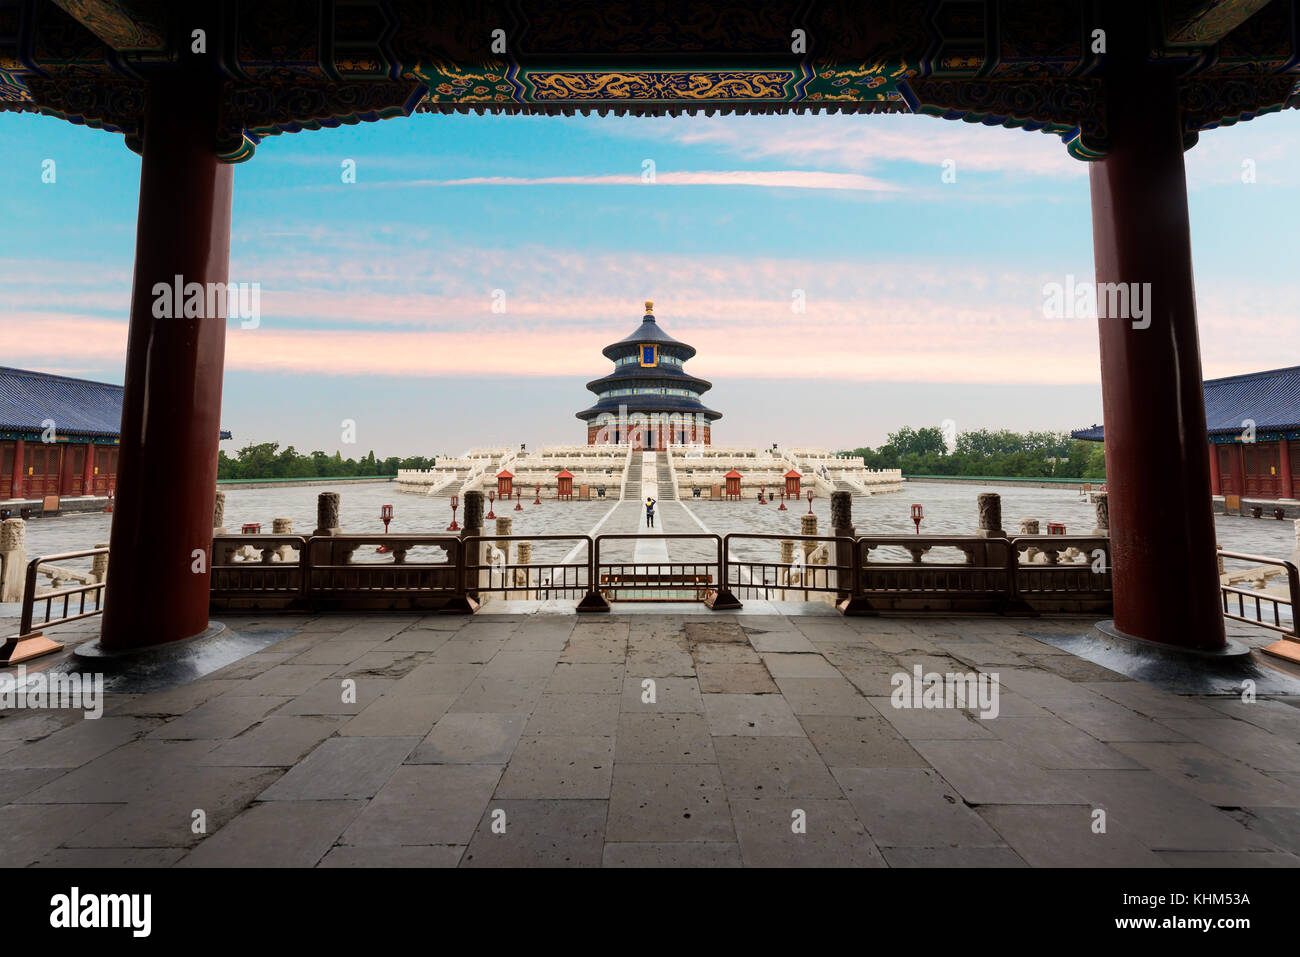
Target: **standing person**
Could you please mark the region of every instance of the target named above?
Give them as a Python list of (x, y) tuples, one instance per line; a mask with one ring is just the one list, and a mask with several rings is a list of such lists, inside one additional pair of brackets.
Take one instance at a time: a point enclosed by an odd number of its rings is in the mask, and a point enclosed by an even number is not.
[(655, 498), (647, 497), (645, 502), (647, 527), (654, 527), (654, 513), (656, 502)]

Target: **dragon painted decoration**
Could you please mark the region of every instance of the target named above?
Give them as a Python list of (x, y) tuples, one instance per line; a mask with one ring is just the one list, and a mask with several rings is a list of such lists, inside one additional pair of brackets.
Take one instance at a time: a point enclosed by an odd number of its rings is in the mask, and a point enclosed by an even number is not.
[[(1000, 0), (777, 0), (756, 5), (718, 0), (669, 16), (661, 3), (573, 0), (559, 8), (545, 0), (488, 0), (466, 5), (435, 5), (416, 0), (231, 0), (211, 24), (210, 52), (196, 59), (189, 50), (192, 17), (173, 17), (166, 5), (122, 0), (0, 0), (0, 111), (43, 113), (126, 136), (128, 145), (138, 146), (149, 78), (187, 68), (209, 70), (225, 84), (216, 145), (226, 161), (246, 160), (262, 137), (427, 112), (634, 113), (909, 112), (1060, 135), (1077, 158), (1094, 159), (1108, 150), (1105, 102), (1097, 93), (1104, 63), (1094, 44), (1096, 10), (1092, 0), (1043, 3)], [(1146, 57), (1178, 71), (1186, 143), (1201, 131), (1300, 104), (1300, 0), (1160, 0)]]

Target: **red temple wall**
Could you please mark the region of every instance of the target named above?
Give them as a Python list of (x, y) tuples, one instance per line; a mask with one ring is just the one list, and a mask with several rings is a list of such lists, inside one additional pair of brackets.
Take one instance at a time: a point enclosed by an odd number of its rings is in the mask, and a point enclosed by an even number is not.
[(1300, 440), (1290, 440), (1285, 451), (1279, 440), (1250, 443), (1229, 443), (1217, 444), (1218, 475), (1218, 493), (1267, 498), (1294, 497), (1296, 490), (1300, 490)]
[(47, 495), (74, 496), (89, 494), (106, 495), (115, 489), (119, 447), (82, 442), (41, 443), (38, 439), (0, 441), (0, 500), (15, 499), (40, 499)]
[[(686, 424), (680, 426), (657, 428), (640, 425), (627, 429), (634, 446), (647, 450), (662, 450), (670, 445), (693, 444), (711, 445), (711, 426), (694, 427)], [(587, 445), (610, 444), (626, 444), (627, 439), (619, 428), (593, 425), (589, 425), (587, 431)]]

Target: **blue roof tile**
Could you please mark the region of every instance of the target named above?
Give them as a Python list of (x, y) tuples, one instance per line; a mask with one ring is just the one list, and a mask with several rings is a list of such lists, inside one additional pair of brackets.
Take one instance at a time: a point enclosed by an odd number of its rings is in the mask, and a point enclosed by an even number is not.
[[(1246, 420), (1253, 420), (1257, 431), (1300, 428), (1300, 366), (1295, 366), (1204, 381), (1204, 398), (1208, 433), (1241, 432)], [(1103, 427), (1095, 425), (1090, 428), (1071, 432), (1073, 438), (1096, 441), (1103, 440)]]
[(123, 386), (0, 366), (0, 428), (29, 431), (41, 431), (45, 420), (52, 420), (58, 433), (96, 436), (119, 436), (123, 398)]

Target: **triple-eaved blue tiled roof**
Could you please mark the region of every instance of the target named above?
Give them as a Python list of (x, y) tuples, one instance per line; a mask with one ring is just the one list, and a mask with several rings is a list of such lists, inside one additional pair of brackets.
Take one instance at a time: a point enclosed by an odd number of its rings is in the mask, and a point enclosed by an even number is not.
[(57, 433), (95, 436), (117, 436), (120, 431), (123, 397), (123, 386), (0, 366), (0, 428), (12, 430), (43, 431), (45, 420), (52, 420)]
[[(1208, 433), (1241, 432), (1247, 419), (1253, 421), (1256, 431), (1292, 429), (1300, 428), (1300, 366), (1289, 367), (1204, 381), (1204, 397)], [(1073, 438), (1095, 441), (1103, 440), (1103, 427), (1095, 425), (1071, 433)]]

